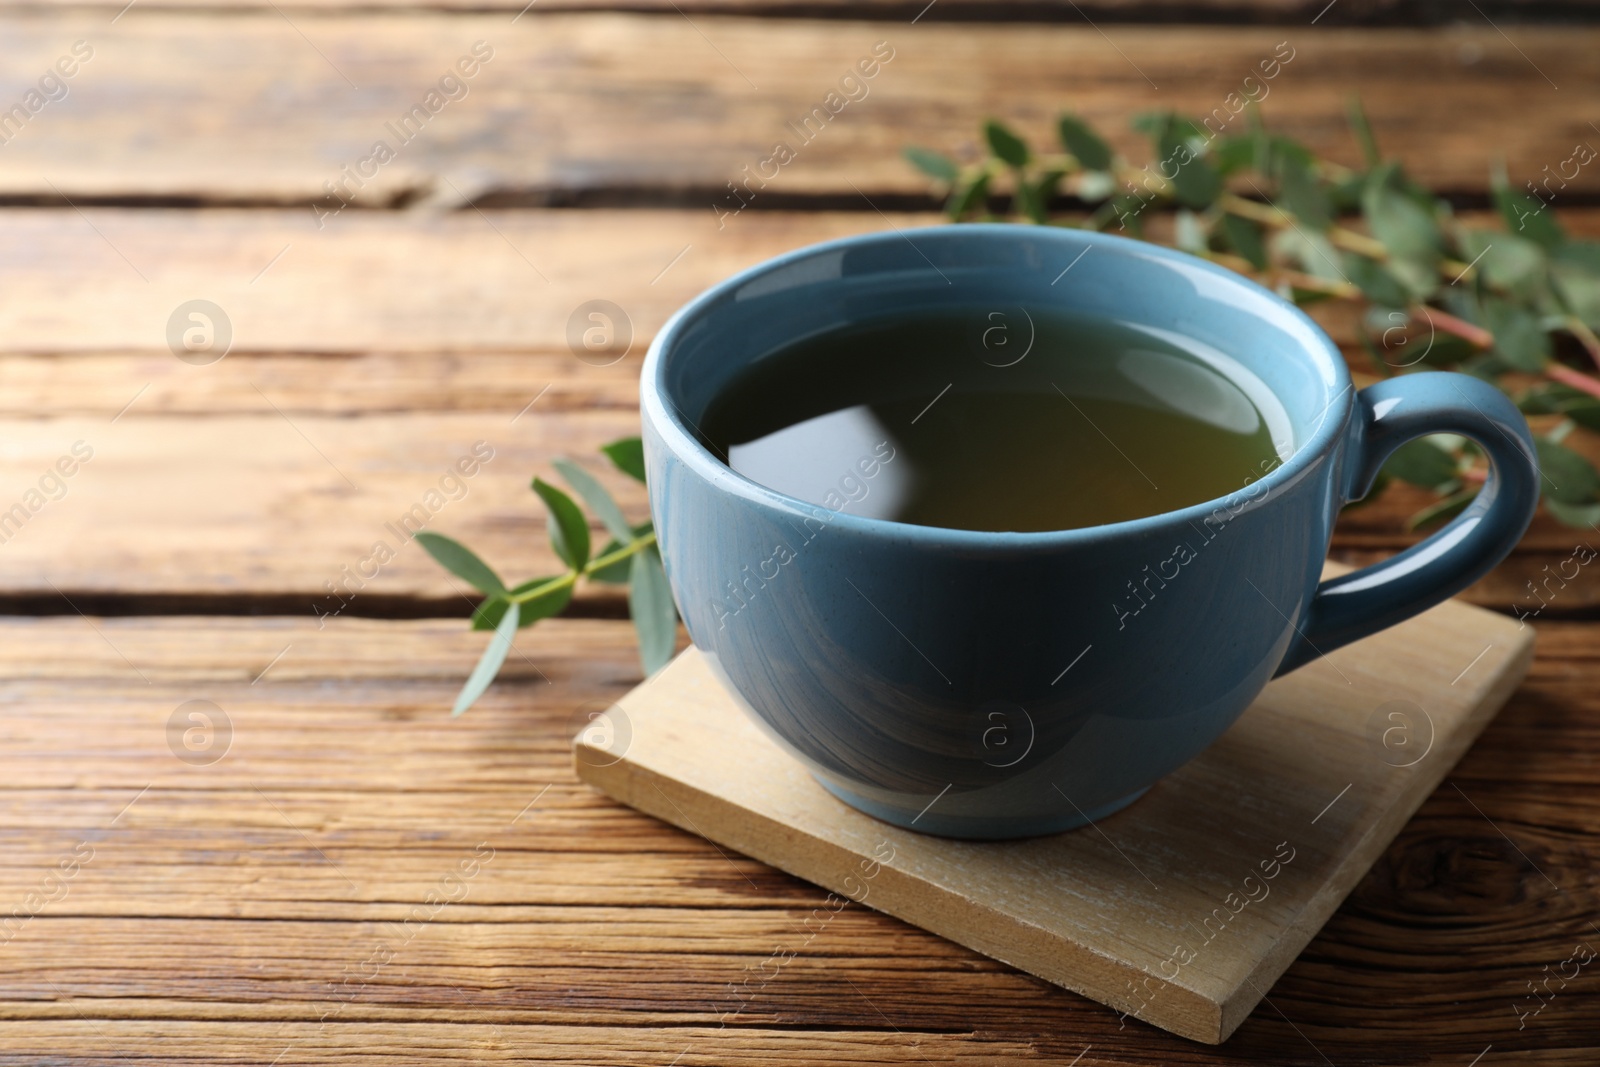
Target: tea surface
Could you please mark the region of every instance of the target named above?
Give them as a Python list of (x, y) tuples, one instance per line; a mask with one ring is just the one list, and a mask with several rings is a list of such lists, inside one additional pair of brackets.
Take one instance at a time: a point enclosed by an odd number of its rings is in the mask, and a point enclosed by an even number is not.
[(1289, 447), (1286, 417), (1263, 383), (1225, 355), (1173, 334), (1113, 321), (1014, 308), (950, 310), (858, 324), (805, 338), (752, 363), (714, 398), (699, 426), (705, 440), (736, 471), (779, 492), (837, 511), (913, 524), (985, 531), (1050, 531), (1092, 526), (1168, 512), (1229, 494), (1274, 468)]

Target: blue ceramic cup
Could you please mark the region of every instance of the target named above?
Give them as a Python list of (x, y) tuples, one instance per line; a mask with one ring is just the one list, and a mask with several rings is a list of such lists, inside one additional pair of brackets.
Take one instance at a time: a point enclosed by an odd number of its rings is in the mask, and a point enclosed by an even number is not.
[[(642, 411), (651, 508), (670, 583), (693, 641), (755, 719), (841, 800), (896, 825), (963, 838), (1007, 838), (1060, 831), (1120, 809), (1224, 733), (1271, 678), (1437, 604), (1481, 577), (1515, 546), (1537, 506), (1539, 472), (1526, 422), (1500, 391), (1464, 374), (1410, 373), (1355, 391), (1339, 350), (1305, 314), (1265, 289), (1200, 259), (1140, 242), (1075, 230), (1007, 225), (962, 225), (856, 237), (795, 251), (719, 284), (678, 312), (656, 338), (643, 368)], [(1178, 333), (1216, 356), (1215, 368), (1273, 412), (1285, 459), (1225, 498), (1136, 520), (1057, 532), (996, 533), (909, 525), (806, 503), (745, 479), (700, 443), (695, 428), (717, 391), (750, 362), (811, 334), (872, 319), (987, 305), (1082, 312)], [(1474, 503), (1440, 531), (1389, 561), (1318, 584), (1338, 510), (1366, 493), (1381, 463), (1403, 442), (1434, 431), (1467, 435), (1487, 452), (1493, 470)]]

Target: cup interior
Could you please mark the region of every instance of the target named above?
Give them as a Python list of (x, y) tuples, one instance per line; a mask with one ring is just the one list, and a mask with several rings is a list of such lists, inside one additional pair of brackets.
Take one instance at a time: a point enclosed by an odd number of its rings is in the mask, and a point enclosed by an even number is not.
[(1337, 433), (1349, 404), (1349, 376), (1338, 350), (1314, 323), (1289, 303), (1237, 274), (1183, 253), (1119, 237), (1083, 231), (1000, 224), (963, 224), (855, 237), (797, 251), (721, 283), (680, 311), (656, 339), (645, 373), (647, 406), (660, 399), (668, 417), (707, 461), (720, 464), (699, 442), (698, 426), (713, 398), (750, 364), (779, 349), (820, 333), (890, 317), (961, 307), (1049, 308), (1063, 313), (1114, 319), (1146, 331), (1182, 339), (1185, 350), (1204, 360), (1248, 395), (1267, 422), (1285, 474), (1295, 454), (1317, 450)]

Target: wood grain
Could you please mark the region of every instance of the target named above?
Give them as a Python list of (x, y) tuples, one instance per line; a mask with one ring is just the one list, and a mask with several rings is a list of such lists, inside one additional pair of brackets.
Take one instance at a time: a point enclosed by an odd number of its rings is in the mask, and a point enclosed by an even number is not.
[[(342, 609), (359, 614), (466, 613), (469, 592), (386, 528), (420, 502), (478, 440), (495, 449), (495, 457), (429, 520), (432, 528), (458, 536), (515, 579), (556, 570), (527, 481), (562, 453), (589, 461), (600, 443), (637, 431), (637, 375), (646, 341), (676, 307), (722, 277), (804, 243), (888, 225), (876, 214), (753, 213), (720, 235), (709, 216), (687, 211), (502, 211), (435, 216), (366, 213), (325, 234), (296, 212), (0, 211), (0, 341), (0, 512), (17, 503), (76, 441), (95, 455), (0, 551), (0, 599), (25, 610), (70, 612), (75, 602), (110, 610), (127, 601), (307, 614)], [(1600, 604), (1600, 584), (1587, 575), (1529, 592), (1570, 557), (1583, 536), (1542, 516), (1525, 539), (1520, 555), (1469, 594), (1496, 609), (1566, 613)], [(1380, 504), (1346, 513), (1335, 541), (1336, 558), (1364, 564), (1416, 541), (1402, 525), (1427, 497), (1396, 486)], [(217, 302), (234, 325), (234, 352), (206, 367), (179, 361), (167, 347), (166, 322), (179, 303), (199, 296)], [(566, 347), (566, 323), (580, 303), (598, 297), (619, 303), (632, 322), (633, 349), (617, 363), (581, 358)], [(380, 539), (398, 553), (372, 580), (347, 579)], [(628, 510), (644, 517), (643, 493), (625, 478), (606, 479)], [(1566, 215), (1575, 233), (1600, 233), (1600, 211)], [(1320, 312), (1334, 336), (1349, 338), (1350, 317)], [(541, 258), (550, 283), (539, 282), (514, 247)], [(326, 582), (348, 591), (331, 599)]]
[[(1540, 655), (1526, 684), (1269, 995), (1289, 1021), (1263, 1006), (1224, 1047), (1204, 1049), (1134, 1022), (1122, 1030), (1107, 1010), (869, 909), (847, 905), (814, 938), (804, 923), (826, 900), (824, 891), (614, 804), (574, 779), (567, 744), (576, 708), (610, 705), (639, 679), (624, 623), (553, 620), (519, 641), (550, 681), (514, 656), (505, 676), (464, 719), (449, 721), (444, 705), (483, 642), (453, 622), (284, 619), (0, 619), (0, 699), (8, 709), (0, 747), (0, 922), (83, 840), (96, 850), (61, 899), (50, 901), (0, 948), (0, 1062), (107, 1063), (149, 1046), (167, 1062), (214, 1061), (222, 1048), (241, 1061), (295, 1063), (465, 1060), (468, 1056), (617, 1063), (775, 1064), (785, 1057), (861, 1063), (1023, 1062), (1113, 1065), (1246, 1064), (1377, 1064), (1466, 1064), (1492, 1042), (1484, 1063), (1587, 1064), (1600, 1046), (1600, 1000), (1591, 983), (1573, 983), (1521, 1032), (1512, 1006), (1546, 965), (1565, 960), (1600, 902), (1592, 826), (1600, 815), (1599, 657), (1589, 625), (1540, 625)], [(228, 754), (208, 767), (178, 761), (166, 744), (166, 717), (186, 699), (213, 699), (236, 727)], [(394, 931), (484, 841), (495, 853), (413, 936)], [(730, 990), (778, 946), (796, 956), (737, 1013)], [(393, 956), (374, 976), (370, 959), (380, 950)]]
[[(618, 702), (623, 723), (583, 731), (574, 745), (578, 776), (630, 805), (1106, 1004), (1114, 1010), (1197, 1041), (1219, 1044), (1243, 1021), (1517, 686), (1533, 655), (1532, 634), (1502, 617), (1447, 603), (1272, 683), (1226, 735), (1135, 803), (1081, 831), (1025, 841), (975, 842), (932, 837), (885, 824), (838, 801), (757, 727), (696, 648)], [(1385, 728), (1372, 729), (1373, 710), (1395, 701), (1426, 711), (1399, 718), (1403, 749), (1384, 747)], [(1036, 762), (1020, 766), (1015, 780), (1045, 788)], [(1475, 670), (1461, 671), (1472, 649), (1482, 649)]]
[[(908, 143), (970, 152), (981, 120), (996, 114), (1043, 138), (1060, 110), (1073, 109), (1103, 128), (1131, 159), (1147, 160), (1148, 146), (1126, 127), (1132, 115), (1162, 107), (1209, 114), (1285, 42), (1293, 60), (1266, 87), (1267, 119), (1332, 158), (1356, 162), (1344, 115), (1349, 94), (1362, 92), (1378, 135), (1430, 187), (1482, 192), (1494, 161), (1504, 157), (1519, 183), (1571, 157), (1575, 143), (1597, 137), (1581, 116), (1600, 112), (1600, 78), (1590, 61), (1600, 31), (1583, 27), (1518, 27), (1508, 36), (1483, 19), (1466, 19), (1441, 31), (1252, 27), (1035, 25), (779, 20), (702, 15), (548, 14), (396, 12), (380, 20), (344, 13), (241, 11), (227, 18), (138, 8), (112, 25), (101, 10), (18, 11), (8, 15), (0, 56), (7, 70), (44, 72), (79, 39), (94, 49), (62, 100), (45, 105), (5, 147), (0, 196), (46, 201), (308, 204), (385, 140), (396, 158), (345, 183), (343, 199), (376, 206), (494, 196), (532, 202), (595, 192), (677, 196), (707, 212), (783, 141), (796, 153), (759, 195), (840, 198), (928, 192), (926, 182), (897, 156)], [(478, 40), (494, 50), (488, 64), (408, 142), (389, 131)], [(787, 128), (817, 106), (879, 41), (894, 58), (818, 134), (802, 140)], [(1563, 193), (1600, 190), (1600, 171), (1587, 167)], [(342, 226), (354, 207), (328, 222)]]
[[(1074, 7), (1042, 0), (941, 0), (919, 21), (1014, 21), (1083, 23), (1088, 15), (1098, 22), (1257, 22), (1302, 26), (1313, 22), (1328, 26), (1374, 24), (1387, 25), (1434, 24), (1449, 20), (1439, 6), (1426, 0), (1343, 0), (1329, 9), (1327, 0), (1079, 0)], [(739, 15), (776, 17), (912, 19), (928, 5), (910, 0), (681, 0), (540, 0), (538, 12), (630, 12)], [(1481, 0), (1479, 6), (1487, 17), (1520, 21), (1583, 17), (1588, 0)], [(524, 5), (512, 0), (393, 0), (387, 8), (520, 12)], [(256, 8), (252, 0), (168, 0), (162, 7), (212, 11)], [(358, 6), (347, 0), (298, 0), (285, 10), (327, 10), (345, 12)], [(49, 0), (43, 5), (13, 3), (9, 5), (25, 10), (39, 6), (77, 8), (99, 6), (113, 16), (122, 6), (115, 3), (84, 4), (69, 0)]]

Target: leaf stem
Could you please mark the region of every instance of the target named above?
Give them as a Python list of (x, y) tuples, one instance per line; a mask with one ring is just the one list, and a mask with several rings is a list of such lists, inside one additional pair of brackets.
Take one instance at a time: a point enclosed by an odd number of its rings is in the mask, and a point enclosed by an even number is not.
[(1493, 334), (1488, 330), (1459, 318), (1431, 305), (1416, 304), (1409, 309), (1414, 320), (1420, 314), (1436, 329), (1463, 339), (1478, 348), (1487, 349), (1493, 347), (1495, 340)]
[(1600, 399), (1600, 380), (1553, 361), (1545, 369), (1545, 375), (1549, 378)]
[(512, 603), (523, 603), (536, 599), (561, 588), (574, 585), (580, 577), (586, 577), (597, 571), (629, 557), (656, 543), (656, 534), (652, 531), (611, 552), (590, 560), (581, 572), (571, 571), (522, 593), (510, 595), (506, 599)]

